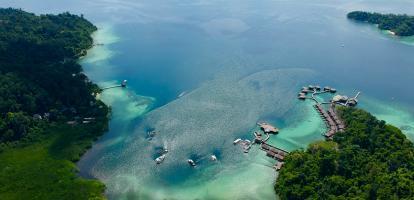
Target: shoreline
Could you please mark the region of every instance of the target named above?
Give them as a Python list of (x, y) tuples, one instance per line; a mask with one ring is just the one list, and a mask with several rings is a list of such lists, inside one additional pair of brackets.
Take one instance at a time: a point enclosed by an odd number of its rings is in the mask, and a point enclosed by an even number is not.
[[(14, 104), (23, 106), (13, 110), (8, 109), (4, 111), (10, 117), (18, 117), (26, 123), (20, 123), (19, 129), (12, 129), (16, 126), (8, 125), (6, 131), (13, 133), (12, 137), (1, 139), (0, 152), (0, 171), (2, 171), (0, 178), (0, 199), (29, 199), (33, 198), (42, 199), (105, 199), (105, 185), (98, 179), (89, 179), (79, 176), (76, 164), (80, 159), (108, 129), (110, 113), (109, 107), (103, 102), (96, 98), (96, 93), (103, 90), (84, 74), (84, 66), (80, 65), (80, 61), (93, 45), (92, 33), (97, 32), (97, 26), (80, 16), (68, 13), (41, 16), (18, 9), (9, 8), (0, 10), (2, 19), (12, 19), (18, 16), (23, 16), (11, 30), (2, 30), (7, 38), (12, 38), (13, 33), (22, 36), (21, 40), (30, 42), (32, 38), (37, 38), (39, 43), (32, 44), (34, 48), (10, 45), (2, 51), (15, 51), (19, 53), (13, 56), (28, 57), (18, 63), (16, 59), (2, 60), (2, 66), (18, 66), (13, 68), (2, 67), (3, 73), (11, 73), (16, 86), (9, 95), (12, 99), (24, 92), (34, 102), (47, 102), (43, 105), (35, 104), (28, 108), (24, 106), (31, 102), (17, 99)], [(57, 27), (49, 33), (56, 33), (52, 40), (38, 32), (36, 28), (48, 27), (51, 23)], [(27, 29), (26, 34), (13, 30), (20, 26)], [(73, 34), (74, 40), (70, 40), (63, 34), (65, 31)], [(33, 73), (25, 73), (28, 65), (32, 65)], [(35, 49), (45, 42), (51, 45), (40, 49)], [(29, 86), (35, 91), (42, 91), (32, 94), (26, 90)], [(55, 49), (60, 50), (58, 54), (47, 55)], [(12, 43), (12, 39), (3, 41), (7, 44)], [(9, 77), (2, 77), (4, 82)], [(42, 62), (35, 60), (40, 58)]]
[[(105, 195), (106, 191), (106, 187), (105, 183), (101, 180), (91, 175), (86, 177), (86, 176), (81, 175), (80, 168), (79, 170), (78, 164), (82, 157), (90, 151), (97, 142), (99, 140), (109, 131), (109, 124), (111, 120), (111, 107), (101, 100), (101, 95), (103, 91), (102, 87), (98, 85), (98, 83), (91, 81), (94, 85), (95, 83), (99, 89), (99, 92), (95, 94), (95, 98), (96, 100), (101, 102), (108, 108), (108, 112), (106, 114), (106, 129), (99, 133), (97, 138), (93, 140), (91, 145), (85, 149), (81, 155), (79, 155), (79, 160), (73, 162), (75, 165), (77, 171), (76, 172), (76, 176), (79, 178), (83, 179), (96, 181), (103, 185), (104, 187), (101, 196), (103, 199), (107, 199), (107, 196)], [(77, 61), (81, 67), (81, 69), (84, 73), (84, 64), (81, 64), (82, 59), (84, 59), (88, 57), (90, 50), (97, 47), (102, 45), (95, 45), (98, 44), (93, 37), (94, 33), (95, 35), (99, 30), (99, 28), (94, 25), (97, 29), (89, 35), (92, 39), (92, 44), (87, 48), (82, 51), (86, 53), (77, 58)], [(89, 75), (85, 74), (88, 79), (90, 80)]]

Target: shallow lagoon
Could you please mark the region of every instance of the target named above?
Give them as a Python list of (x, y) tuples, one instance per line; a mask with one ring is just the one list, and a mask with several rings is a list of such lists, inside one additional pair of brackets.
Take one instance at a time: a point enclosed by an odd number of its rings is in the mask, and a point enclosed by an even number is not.
[[(296, 100), (296, 92), (302, 85), (321, 79), (321, 75), (313, 70), (298, 68), (260, 69), (256, 72), (244, 72), (246, 62), (233, 62), (231, 67), (219, 72), (211, 79), (204, 82), (196, 89), (185, 92), (183, 96), (177, 97), (172, 101), (147, 113), (157, 99), (146, 97), (131, 98), (131, 89), (112, 89), (104, 92), (101, 98), (113, 107), (114, 111), (111, 130), (84, 158), (78, 165), (83, 169), (88, 169), (85, 174), (102, 179), (108, 186), (107, 194), (112, 199), (162, 199), (166, 198), (177, 199), (267, 199), (275, 198), (272, 185), (277, 175), (272, 168), (274, 161), (268, 158), (255, 146), (249, 154), (243, 154), (240, 148), (231, 144), (234, 139), (239, 137), (251, 139), (257, 121), (265, 120), (278, 125), (281, 130), (279, 135), (271, 137), (269, 142), (279, 147), (289, 150), (304, 148), (312, 141), (323, 139), (324, 125), (312, 107), (310, 101), (303, 102)], [(387, 120), (404, 129), (409, 137), (412, 133), (410, 127), (414, 121), (413, 117), (397, 103), (391, 105), (369, 97), (362, 97), (362, 107), (376, 113), (379, 118)], [(163, 147), (168, 148), (170, 152), (162, 165), (155, 165), (154, 159), (159, 155), (157, 151)], [(92, 66), (87, 56), (83, 63), (93, 71), (109, 65), (102, 60), (94, 61)], [(115, 55), (105, 46), (97, 46), (89, 55), (96, 55), (94, 51), (104, 52), (100, 55)], [(150, 141), (147, 136), (147, 131), (155, 129), (159, 133)], [(199, 164), (196, 168), (189, 167), (186, 161), (189, 157), (193, 159)], [(216, 154), (220, 161), (214, 163), (208, 159), (211, 154)], [(344, 88), (343, 92), (354, 96), (354, 89)], [(102, 86), (115, 85), (116, 81), (100, 83)], [(323, 97), (330, 98), (329, 93)], [(91, 74), (101, 74), (86, 71)]]
[[(304, 84), (332, 85), (344, 94), (353, 95), (356, 89), (363, 91), (360, 106), (401, 128), (409, 138), (414, 139), (414, 95), (405, 89), (413, 84), (414, 64), (412, 38), (394, 38), (368, 25), (350, 22), (344, 17), (347, 12), (355, 9), (414, 14), (414, 3), (408, 0), (388, 1), (279, 1), (267, 0), (258, 2), (248, 1), (156, 1), (110, 0), (72, 1), (58, 2), (51, 0), (1, 1), (2, 6), (17, 6), (37, 13), (69, 11), (82, 14), (99, 26), (99, 30), (94, 36), (96, 42), (105, 44), (94, 47), (82, 61), (86, 73), (103, 87), (128, 79), (128, 89), (108, 89), (100, 97), (113, 108), (113, 113), (109, 132), (101, 138), (79, 163), (82, 175), (101, 179), (108, 186), (107, 196), (114, 199), (274, 199), (273, 183), (277, 175), (271, 167), (273, 163), (255, 146), (249, 154), (243, 154), (240, 148), (233, 146), (232, 141), (237, 137), (249, 138), (258, 120), (267, 120), (281, 128), (280, 134), (271, 138), (271, 143), (289, 150), (304, 148), (311, 142), (322, 138), (323, 124), (308, 102), (300, 102), (295, 99), (296, 91)], [(158, 166), (153, 161), (157, 149), (165, 145), (170, 151), (164, 163)], [(149, 142), (145, 131), (153, 128), (161, 133)], [(190, 168), (185, 161), (190, 156), (200, 164), (195, 168)], [(219, 157), (219, 162), (212, 162), (207, 159), (213, 153)], [(184, 96), (177, 98), (184, 91)]]

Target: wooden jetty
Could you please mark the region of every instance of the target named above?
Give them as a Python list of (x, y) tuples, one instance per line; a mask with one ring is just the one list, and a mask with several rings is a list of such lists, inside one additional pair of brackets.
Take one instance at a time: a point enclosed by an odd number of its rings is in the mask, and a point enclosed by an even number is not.
[[(303, 100), (309, 99), (313, 100), (316, 104), (314, 106), (316, 110), (320, 115), (320, 116), (324, 121), (326, 125), (328, 130), (323, 134), (327, 139), (332, 139), (337, 132), (341, 132), (345, 130), (345, 125), (343, 121), (338, 117), (335, 111), (335, 104), (351, 107), (355, 107), (358, 103), (358, 99), (357, 99), (361, 92), (359, 92), (352, 98), (348, 98), (347, 96), (337, 95), (334, 96), (331, 101), (327, 102), (319, 102), (315, 96), (320, 94), (327, 93), (336, 93), (337, 91), (336, 89), (328, 86), (322, 88), (317, 85), (309, 85), (308, 87), (304, 86), (298, 94), (298, 99)], [(329, 108), (327, 111), (321, 106), (324, 104), (329, 104)], [(311, 96), (309, 98), (308, 92)]]
[(127, 86), (127, 80), (124, 80), (120, 83), (122, 84), (117, 85), (109, 86), (101, 89), (104, 90), (115, 88), (121, 87), (124, 88)]
[[(359, 92), (352, 98), (348, 98), (347, 96), (337, 95), (334, 96), (331, 101), (327, 102), (319, 102), (315, 96), (320, 94), (327, 93), (336, 93), (337, 91), (336, 89), (328, 86), (322, 88), (317, 85), (309, 85), (308, 87), (304, 86), (298, 94), (298, 99), (303, 100), (309, 99), (313, 100), (316, 104), (314, 106), (317, 111), (320, 115), (320, 116), (324, 121), (328, 129), (326, 133), (322, 134), (328, 139), (332, 139), (334, 135), (338, 132), (344, 131), (346, 127), (344, 123), (337, 115), (335, 111), (335, 104), (346, 106), (353, 107), (358, 104), (358, 99), (357, 99), (361, 92)], [(327, 111), (321, 106), (324, 104), (329, 104), (330, 106)], [(310, 98), (308, 95), (309, 92)]]
[(271, 145), (267, 143), (266, 143), (270, 137), (270, 134), (275, 134), (279, 132), (279, 129), (269, 124), (265, 123), (258, 123), (256, 124), (260, 127), (263, 132), (263, 133), (260, 131), (256, 131), (252, 134), (254, 134), (254, 139), (252, 143), (248, 140), (243, 140), (239, 138), (233, 141), (234, 146), (235, 145), (240, 144), (245, 153), (248, 153), (253, 144), (258, 144), (260, 145), (260, 149), (264, 151), (268, 157), (270, 157), (278, 162), (273, 166), (277, 171), (281, 169), (283, 165), (283, 161), (288, 152), (284, 150)]

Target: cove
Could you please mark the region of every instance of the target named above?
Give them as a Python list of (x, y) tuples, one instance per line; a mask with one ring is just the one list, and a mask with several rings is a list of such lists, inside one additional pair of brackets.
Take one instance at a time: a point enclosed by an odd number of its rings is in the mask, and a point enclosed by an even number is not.
[[(273, 184), (277, 175), (271, 167), (273, 163), (264, 156), (263, 152), (254, 149), (247, 155), (231, 144), (235, 138), (250, 136), (258, 120), (267, 120), (280, 128), (280, 134), (271, 138), (271, 143), (289, 150), (304, 148), (311, 142), (322, 139), (323, 123), (308, 104), (296, 100), (296, 92), (302, 85), (315, 84), (335, 86), (342, 94), (351, 95), (357, 90), (362, 92), (359, 106), (401, 128), (409, 138), (413, 139), (414, 108), (412, 104), (414, 96), (405, 89), (411, 85), (414, 72), (413, 46), (410, 38), (393, 38), (371, 26), (352, 22), (346, 19), (346, 13), (353, 10), (362, 10), (414, 14), (414, 2), (407, 0), (385, 1), (277, 1), (177, 1), (149, 1), (117, 0), (65, 1), (39, 0), (17, 1), (5, 0), (0, 3), (2, 7), (12, 6), (38, 13), (57, 13), (67, 11), (83, 15), (99, 26), (99, 31), (94, 34), (95, 41), (104, 45), (95, 46), (81, 62), (87, 75), (102, 87), (128, 79), (128, 87), (124, 90), (119, 88), (103, 92), (100, 98), (112, 107), (112, 118), (109, 130), (78, 163), (81, 175), (102, 180), (107, 186), (106, 196), (112, 199), (274, 199)], [(160, 146), (167, 146), (170, 151), (162, 165), (156, 165), (153, 160), (157, 150)], [(146, 137), (146, 132), (151, 129), (159, 130), (160, 134), (150, 141)], [(185, 161), (189, 157), (199, 160), (200, 164), (193, 170)], [(218, 163), (211, 163), (206, 158), (213, 153), (218, 155)]]

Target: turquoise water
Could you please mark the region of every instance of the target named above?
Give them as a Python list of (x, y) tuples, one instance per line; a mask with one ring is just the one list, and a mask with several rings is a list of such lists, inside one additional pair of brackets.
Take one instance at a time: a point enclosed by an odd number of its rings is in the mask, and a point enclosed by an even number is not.
[[(301, 86), (311, 84), (330, 85), (335, 87), (342, 93), (351, 96), (361, 90), (360, 106), (401, 129), (410, 139), (414, 140), (414, 96), (408, 87), (413, 85), (414, 65), (412, 38), (397, 38), (368, 25), (349, 21), (344, 17), (350, 10), (363, 10), (414, 14), (414, 2), (409, 0), (335, 1), (293, 1), (271, 0), (258, 1), (178, 0), (167, 1), (153, 0), (94, 0), (86, 1), (22, 0), (18, 1), (4, 0), (0, 5), (18, 7), (38, 13), (56, 13), (66, 11), (81, 14), (96, 23), (99, 29), (94, 35), (95, 42), (105, 44), (93, 48), (81, 62), (87, 75), (103, 87), (118, 84), (124, 79), (128, 79), (128, 87), (106, 90), (99, 97), (113, 108), (109, 132), (100, 139), (78, 164), (82, 176), (100, 178), (107, 186), (107, 197), (114, 199), (274, 199), (273, 184), (277, 175), (271, 167), (275, 163), (254, 146), (248, 155), (232, 143), (235, 138), (251, 138), (257, 121), (268, 121), (281, 128), (280, 133), (270, 139), (270, 143), (288, 150), (304, 148), (311, 142), (323, 139), (324, 125), (311, 106), (313, 102), (296, 100), (296, 93)], [(167, 147), (169, 151), (164, 162), (157, 166), (153, 160), (161, 147)], [(153, 129), (159, 133), (150, 141), (146, 132)], [(190, 157), (199, 164), (194, 168), (189, 167), (186, 161)], [(208, 159), (213, 153), (218, 157), (217, 163)]]

